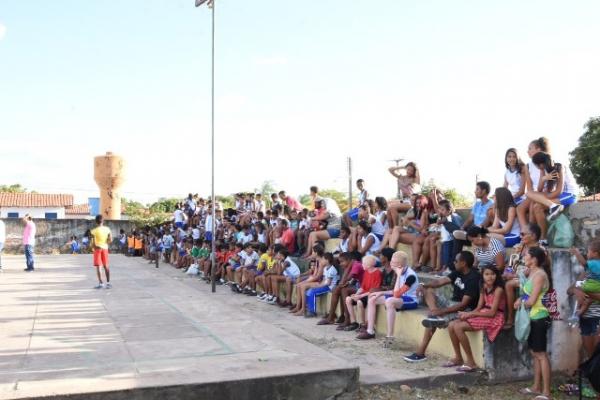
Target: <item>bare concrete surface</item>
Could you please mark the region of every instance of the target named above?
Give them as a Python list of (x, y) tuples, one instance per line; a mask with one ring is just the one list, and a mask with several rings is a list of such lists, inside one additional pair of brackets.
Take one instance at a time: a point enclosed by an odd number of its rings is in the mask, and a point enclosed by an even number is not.
[[(24, 257), (2, 256), (4, 270), (0, 276), (0, 399), (51, 398), (64, 399), (323, 399), (354, 391), (357, 386), (359, 360), (353, 361), (301, 335), (303, 329), (316, 330), (313, 320), (289, 317), (282, 311), (245, 296), (235, 295), (221, 286), (216, 294), (210, 293), (209, 286), (166, 265), (158, 269), (142, 260), (111, 255), (112, 289), (94, 290), (95, 276), (89, 255), (77, 256), (37, 256), (35, 273), (24, 273)], [(298, 325), (297, 332), (287, 327), (280, 319)]]

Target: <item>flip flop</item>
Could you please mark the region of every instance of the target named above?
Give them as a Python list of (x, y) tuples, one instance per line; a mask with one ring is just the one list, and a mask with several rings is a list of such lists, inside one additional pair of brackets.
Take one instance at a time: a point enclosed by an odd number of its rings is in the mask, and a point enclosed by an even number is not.
[(523, 395), (539, 395), (542, 393), (536, 392), (532, 390), (528, 387), (527, 387), (519, 390), (518, 392)]
[(550, 398), (544, 395), (537, 395), (535, 398), (534, 396), (534, 400), (550, 400)]
[(448, 361), (441, 365), (441, 367), (445, 368), (449, 368), (462, 366), (462, 363), (457, 363), (451, 360)]
[(476, 371), (476, 368), (473, 368), (467, 365), (462, 365), (456, 369), (456, 371), (461, 372), (468, 373)]

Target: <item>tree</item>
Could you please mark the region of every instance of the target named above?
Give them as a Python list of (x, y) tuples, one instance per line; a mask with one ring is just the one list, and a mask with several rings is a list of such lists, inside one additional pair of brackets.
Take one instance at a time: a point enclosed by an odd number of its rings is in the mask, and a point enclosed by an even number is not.
[(443, 189), (438, 186), (432, 178), (429, 181), (422, 185), (421, 189), (421, 193), (428, 196), (432, 190), (432, 189), (436, 188), (441, 191), (445, 199), (449, 200), (453, 205), (456, 208), (470, 207), (472, 202), (465, 196), (459, 192), (454, 188)]
[(17, 193), (28, 193), (29, 191), (24, 187), (20, 184), (13, 184), (9, 185), (0, 185), (0, 192)]
[(584, 126), (585, 131), (579, 139), (579, 144), (574, 150), (570, 152), (570, 163), (571, 169), (579, 185), (582, 186), (586, 195), (596, 194), (600, 189), (600, 116), (589, 120)]

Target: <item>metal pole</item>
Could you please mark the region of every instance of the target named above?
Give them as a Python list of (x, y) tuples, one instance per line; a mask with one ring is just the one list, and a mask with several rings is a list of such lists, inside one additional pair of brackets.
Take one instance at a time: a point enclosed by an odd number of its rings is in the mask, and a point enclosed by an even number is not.
[(211, 262), (211, 281), (212, 293), (216, 292), (216, 279), (215, 275), (216, 265), (216, 212), (215, 183), (215, 16), (216, 0), (212, 0), (212, 53), (211, 62), (212, 66), (211, 71), (211, 148), (212, 146), (211, 153), (212, 171), (211, 175), (212, 221)]
[(350, 210), (353, 208), (352, 199), (352, 162), (351, 157), (348, 157), (348, 175), (349, 179), (348, 202), (348, 210)]

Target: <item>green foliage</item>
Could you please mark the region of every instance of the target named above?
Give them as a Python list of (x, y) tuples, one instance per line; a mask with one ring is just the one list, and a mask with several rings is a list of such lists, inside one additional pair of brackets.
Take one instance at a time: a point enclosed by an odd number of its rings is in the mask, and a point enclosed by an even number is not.
[(330, 198), (336, 201), (342, 213), (343, 213), (349, 210), (348, 199), (348, 194), (335, 189), (320, 189), (319, 192), (319, 196), (324, 197)]
[(313, 208), (313, 204), (312, 199), (309, 194), (304, 194), (299, 197), (299, 202), (305, 207), (309, 209), (311, 209)]
[(571, 169), (577, 181), (583, 188), (586, 195), (594, 194), (600, 191), (600, 116), (589, 120), (585, 125), (585, 131), (579, 139), (579, 144), (574, 150), (570, 152), (570, 163)]
[(431, 179), (427, 182), (421, 186), (421, 193), (428, 196), (435, 187), (441, 192), (447, 200), (451, 201), (455, 208), (460, 208), (469, 207), (472, 205), (472, 201), (466, 196), (459, 192), (454, 188), (450, 188), (444, 189), (435, 184), (435, 180)]
[[(9, 185), (0, 185), (0, 192), (17, 193), (27, 193), (31, 191), (29, 191), (24, 187), (20, 184), (13, 184)], [(36, 193), (32, 191), (31, 192), (32, 193)]]
[(181, 199), (171, 198), (169, 199), (162, 199), (150, 205), (149, 209), (151, 213), (174, 213), (176, 205), (180, 202)]
[(221, 203), (223, 207), (223, 209), (234, 208), (235, 204), (234, 196), (221, 196), (215, 195), (215, 197), (216, 201)]

